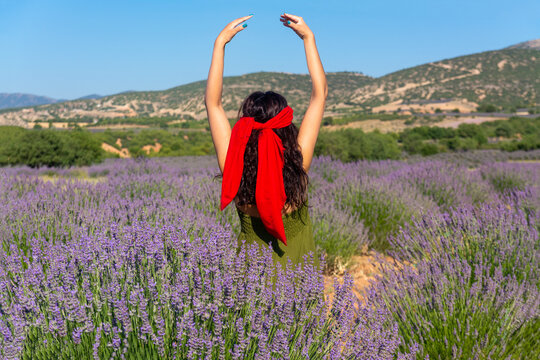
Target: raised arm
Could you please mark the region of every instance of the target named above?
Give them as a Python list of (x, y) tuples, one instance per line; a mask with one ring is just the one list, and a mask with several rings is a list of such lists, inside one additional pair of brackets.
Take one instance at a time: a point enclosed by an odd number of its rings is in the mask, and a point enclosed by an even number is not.
[(226, 155), (231, 135), (231, 128), (222, 105), (222, 92), (223, 74), (225, 45), (239, 32), (245, 28), (247, 24), (240, 25), (253, 15), (249, 15), (235, 20), (228, 24), (220, 33), (215, 41), (213, 51), (212, 60), (208, 76), (205, 95), (205, 104), (211, 133), (220, 169), (223, 173)]
[(328, 89), (325, 73), (316, 46), (314, 34), (305, 23), (302, 17), (285, 13), (280, 17), (283, 25), (293, 29), (296, 33), (303, 41), (309, 73), (312, 81), (312, 91), (309, 105), (307, 109), (300, 127), (298, 137), (298, 142), (300, 146), (303, 157), (303, 166), (307, 173), (309, 169), (312, 161), (315, 146), (323, 116)]

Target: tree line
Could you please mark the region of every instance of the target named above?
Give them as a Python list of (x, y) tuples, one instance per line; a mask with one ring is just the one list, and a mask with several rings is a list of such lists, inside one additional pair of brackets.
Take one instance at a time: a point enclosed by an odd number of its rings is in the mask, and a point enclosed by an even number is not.
[(33, 167), (47, 166), (54, 167), (83, 166), (102, 161), (105, 155), (101, 147), (101, 143), (90, 132), (78, 129), (67, 131), (43, 130), (29, 130), (16, 127), (1, 127), (0, 134), (0, 165), (16, 165), (23, 164)]
[[(25, 164), (32, 167), (49, 166), (62, 167), (87, 165), (100, 162), (105, 158), (118, 156), (102, 150), (101, 144), (106, 143), (118, 149), (127, 148), (132, 157), (163, 156), (203, 155), (214, 154), (214, 149), (210, 134), (204, 131), (191, 131), (179, 129), (176, 133), (163, 129), (147, 129), (139, 131), (108, 131), (93, 133), (81, 128), (70, 130), (38, 129), (25, 129), (17, 127), (4, 126), (0, 128), (0, 166)], [(364, 132), (360, 129), (345, 129), (334, 131), (321, 131), (315, 149), (315, 155), (326, 155), (346, 162), (367, 159), (371, 160), (398, 159), (405, 153), (412, 154), (431, 155), (442, 152), (465, 151), (476, 149), (499, 149), (507, 151), (540, 149), (540, 117), (533, 119), (514, 117), (509, 119), (486, 122), (479, 124), (462, 124), (455, 128), (445, 128), (434, 126), (419, 126), (410, 128), (398, 133)], [(141, 149), (146, 145), (153, 145), (157, 142), (162, 146), (159, 152), (146, 152)], [(121, 146), (116, 143), (119, 138)]]

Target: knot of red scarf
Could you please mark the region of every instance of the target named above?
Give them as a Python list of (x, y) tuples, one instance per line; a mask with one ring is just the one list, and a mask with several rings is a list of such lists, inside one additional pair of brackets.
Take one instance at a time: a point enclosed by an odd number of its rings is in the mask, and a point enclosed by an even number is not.
[(286, 240), (282, 216), (281, 212), (286, 200), (283, 178), (283, 167), (284, 163), (283, 146), (281, 139), (271, 130), (285, 127), (291, 124), (293, 116), (293, 110), (288, 105), (274, 117), (264, 123), (257, 122), (251, 117), (241, 117), (233, 127), (227, 153), (223, 174), (221, 201), (221, 211), (233, 200), (237, 193), (240, 185), (244, 166), (244, 155), (246, 146), (253, 129), (260, 130), (258, 142), (258, 166), (256, 183), (255, 200), (262, 222), (269, 233), (280, 240), (286, 245)]

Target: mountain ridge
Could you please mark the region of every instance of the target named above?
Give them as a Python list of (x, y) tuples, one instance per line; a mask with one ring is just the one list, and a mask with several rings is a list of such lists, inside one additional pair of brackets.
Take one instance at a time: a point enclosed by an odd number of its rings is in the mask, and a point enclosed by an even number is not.
[[(44, 105), (58, 103), (68, 101), (73, 101), (66, 99), (58, 99), (46, 96), (32, 94), (26, 93), (0, 93), (0, 109), (7, 109), (22, 108), (26, 107)], [(95, 94), (90, 94), (72, 100), (98, 99), (104, 97), (103, 95)]]
[(50, 97), (31, 94), (23, 93), (0, 93), (0, 109), (10, 108), (25, 107), (32, 106), (43, 105), (65, 101), (67, 100), (62, 99), (55, 99)]
[[(375, 78), (359, 72), (327, 72), (329, 90), (325, 116), (344, 116), (357, 112), (394, 112), (408, 109), (412, 111), (431, 111), (435, 108), (416, 106), (421, 102), (438, 102), (442, 99), (449, 99), (449, 106), (454, 106), (464, 112), (474, 111), (479, 104), (488, 103), (504, 108), (540, 105), (540, 51), (533, 47), (540, 39), (517, 44), (501, 50), (493, 50), (436, 61), (404, 69)], [(187, 119), (203, 119), (206, 115), (204, 104), (205, 79), (164, 90), (124, 92), (95, 99), (75, 100), (0, 112), (0, 124), (27, 126), (36, 121), (85, 121), (90, 122), (103, 118), (142, 117), (175, 117)], [(254, 73), (225, 77), (223, 81), (223, 105), (229, 117), (235, 117), (242, 100), (254, 90), (272, 90), (283, 94), (295, 111), (296, 116), (306, 111), (311, 89), (310, 75), (263, 71)]]

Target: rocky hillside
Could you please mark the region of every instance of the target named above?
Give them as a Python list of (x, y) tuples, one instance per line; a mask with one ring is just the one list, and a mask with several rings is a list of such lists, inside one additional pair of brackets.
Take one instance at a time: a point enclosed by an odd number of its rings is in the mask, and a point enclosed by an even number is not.
[[(518, 106), (526, 106), (530, 104), (540, 104), (540, 51), (532, 49), (503, 49), (454, 58), (426, 64), (392, 73), (373, 80), (370, 84), (355, 90), (354, 95), (351, 101), (355, 104), (370, 107), (375, 111), (382, 109), (391, 110), (390, 106), (429, 100), (449, 99), (462, 100), (464, 104), (472, 102), (475, 108), (478, 103), (489, 103), (507, 107)], [(383, 105), (388, 105), (384, 107), (376, 108)]]
[(537, 40), (533, 40), (520, 43), (513, 45), (508, 47), (508, 49), (533, 49), (540, 50), (540, 39), (535, 39)]
[[(368, 77), (360, 73), (342, 72), (328, 74), (329, 96), (327, 103), (327, 115), (339, 115), (366, 110), (376, 112), (412, 109), (427, 112), (435, 108), (427, 105), (436, 103), (439, 108), (449, 107), (458, 108), (463, 112), (474, 110), (480, 103), (489, 103), (508, 108), (536, 105), (540, 104), (540, 50), (535, 48), (537, 40), (504, 49), (447, 59), (402, 70), (377, 78)], [(96, 99), (83, 99), (21, 109), (0, 111), (0, 125), (30, 126), (33, 121), (64, 121), (75, 120), (91, 122), (101, 118), (137, 117), (141, 116), (160, 117), (170, 116), (191, 119), (201, 119), (205, 117), (204, 100), (205, 81), (200, 81), (161, 91), (128, 92)], [(234, 117), (243, 98), (255, 90), (272, 90), (283, 94), (298, 115), (305, 111), (310, 95), (311, 85), (309, 75), (262, 72), (224, 78), (223, 104), (229, 115)]]

